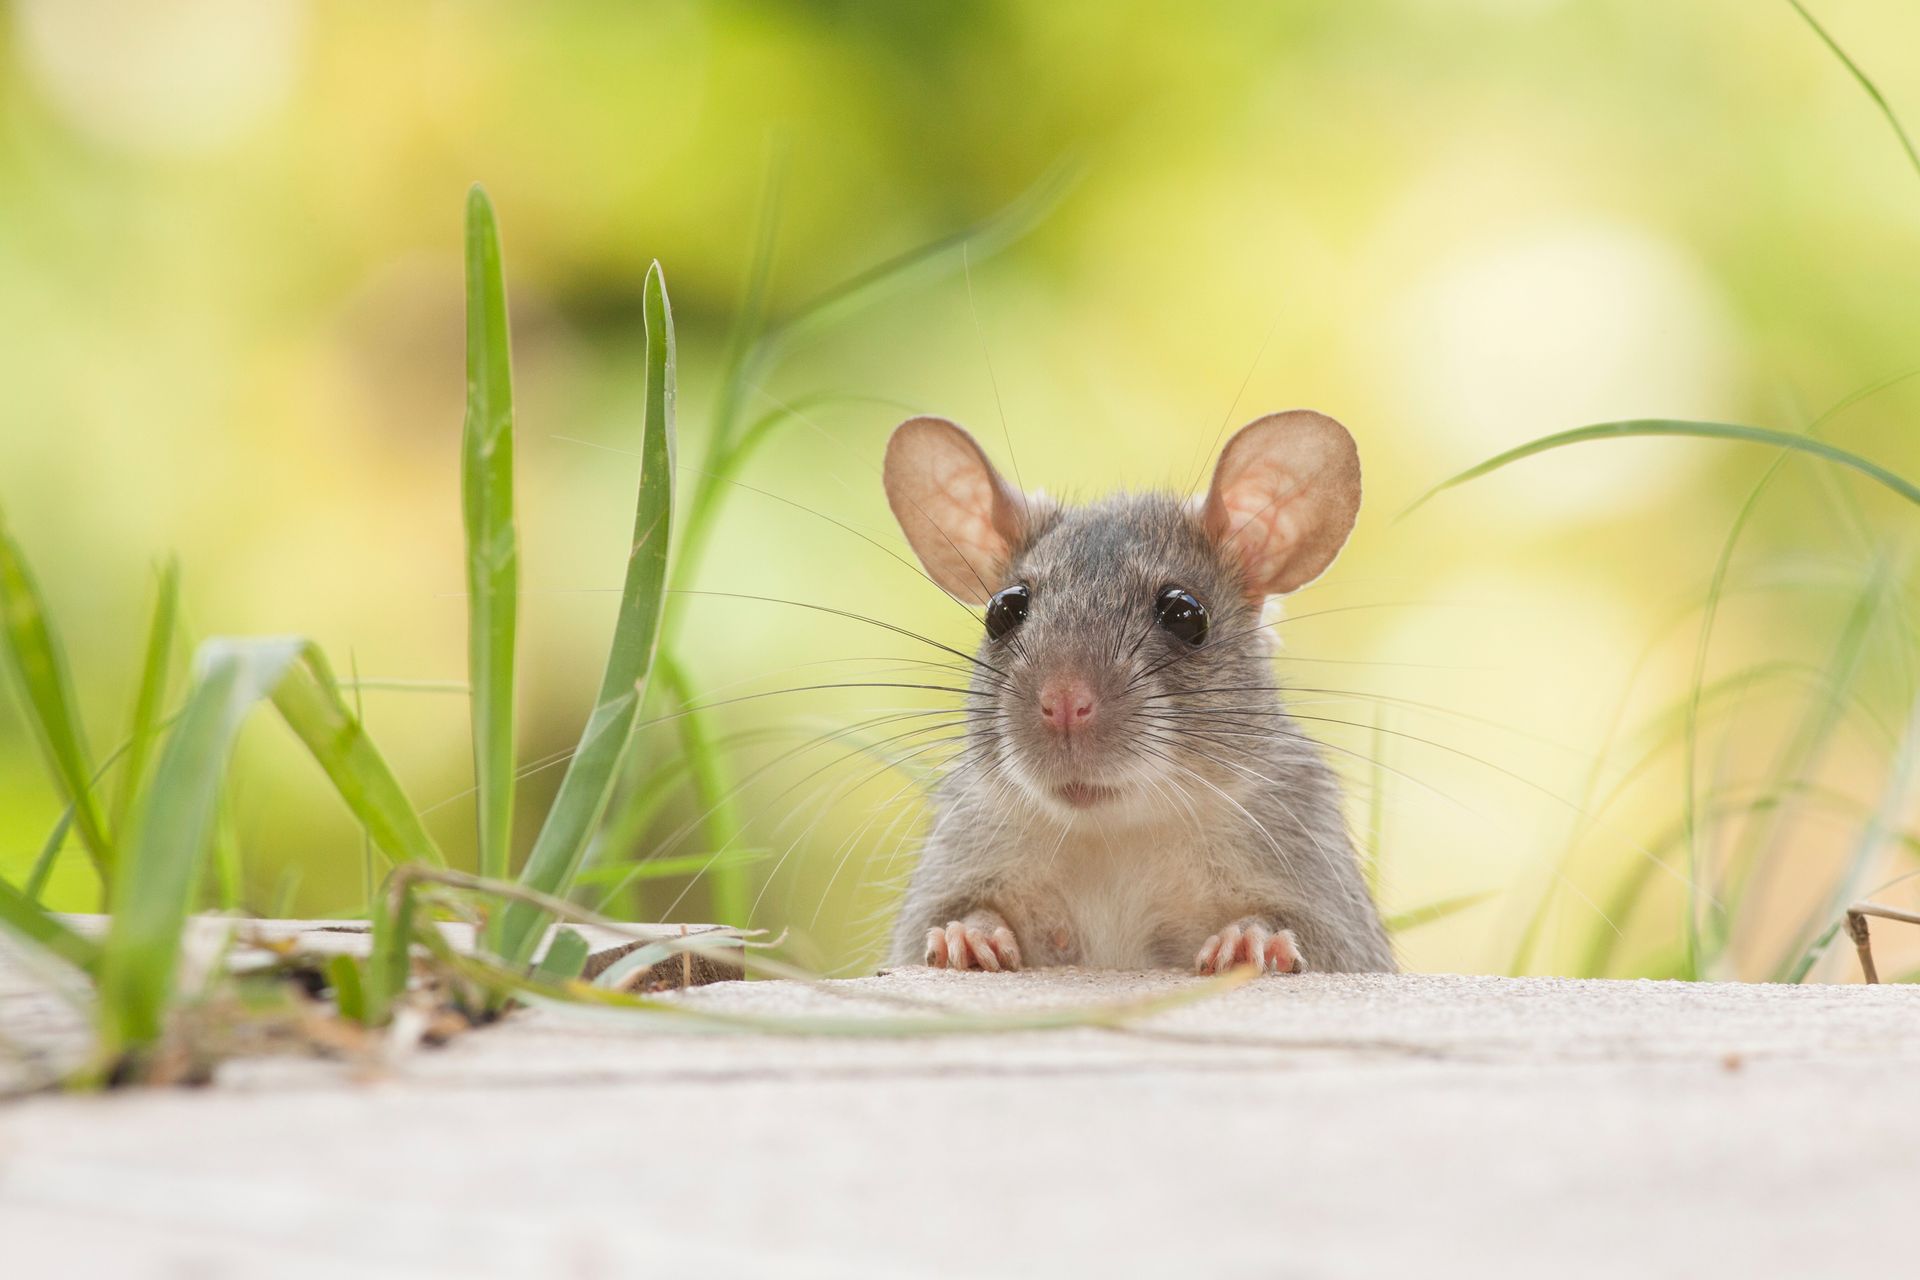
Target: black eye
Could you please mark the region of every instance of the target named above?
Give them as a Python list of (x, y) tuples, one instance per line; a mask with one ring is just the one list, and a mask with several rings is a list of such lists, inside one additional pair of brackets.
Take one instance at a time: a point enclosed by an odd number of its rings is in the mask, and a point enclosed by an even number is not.
[(1172, 635), (1190, 645), (1197, 646), (1205, 640), (1209, 625), (1207, 610), (1195, 596), (1180, 587), (1169, 587), (1162, 590), (1156, 598), (1155, 609), (1158, 621)]
[(1025, 585), (1015, 585), (1002, 590), (991, 597), (986, 608), (985, 623), (988, 636), (998, 640), (1019, 625), (1027, 616), (1030, 600), (1030, 592)]

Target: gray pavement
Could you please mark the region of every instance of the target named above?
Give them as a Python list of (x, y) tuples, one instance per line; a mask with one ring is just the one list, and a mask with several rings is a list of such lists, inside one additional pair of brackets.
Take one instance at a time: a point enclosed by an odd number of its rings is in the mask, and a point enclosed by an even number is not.
[[(0, 1275), (37, 1276), (603, 1276), (769, 1272), (792, 1275), (1769, 1276), (1912, 1274), (1920, 1252), (1920, 989), (1495, 979), (1478, 976), (1276, 976), (1115, 1029), (1089, 1028), (850, 1038), (713, 1032), (543, 1008), (401, 1060), (371, 1083), (334, 1064), (281, 1058), (231, 1064), (213, 1089), (34, 1099), (0, 1106)], [(1133, 973), (952, 974), (919, 970), (832, 984), (721, 983), (670, 998), (742, 1017), (858, 1021), (1013, 1019), (1190, 990), (1189, 979)]]

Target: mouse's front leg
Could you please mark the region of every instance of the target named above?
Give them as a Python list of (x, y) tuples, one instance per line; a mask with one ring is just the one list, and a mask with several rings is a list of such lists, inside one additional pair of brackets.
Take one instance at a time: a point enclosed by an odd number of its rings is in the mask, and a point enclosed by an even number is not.
[(926, 941), (926, 963), (934, 967), (993, 971), (1016, 970), (1021, 967), (1021, 956), (1015, 936), (1003, 916), (988, 907), (971, 911), (963, 920), (950, 921), (946, 926), (929, 928)]
[(1249, 916), (1236, 921), (1209, 937), (1195, 958), (1195, 968), (1201, 974), (1213, 974), (1249, 964), (1269, 973), (1303, 973), (1307, 966), (1291, 930), (1275, 927), (1269, 920)]

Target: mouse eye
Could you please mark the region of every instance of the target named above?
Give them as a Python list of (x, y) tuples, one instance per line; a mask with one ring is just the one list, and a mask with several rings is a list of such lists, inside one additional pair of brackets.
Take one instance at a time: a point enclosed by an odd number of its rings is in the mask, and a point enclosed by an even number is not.
[(1030, 591), (1025, 585), (1015, 585), (1002, 590), (991, 597), (988, 603), (985, 616), (985, 626), (990, 638), (999, 639), (1018, 626), (1027, 616), (1030, 600)]
[(1155, 610), (1158, 621), (1172, 635), (1190, 645), (1197, 646), (1205, 640), (1209, 626), (1208, 614), (1204, 605), (1188, 591), (1178, 587), (1169, 587), (1162, 590), (1156, 598)]

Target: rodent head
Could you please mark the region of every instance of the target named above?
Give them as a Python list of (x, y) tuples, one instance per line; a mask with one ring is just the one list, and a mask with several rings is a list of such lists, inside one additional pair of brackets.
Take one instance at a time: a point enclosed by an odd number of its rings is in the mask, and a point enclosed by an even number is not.
[(946, 592), (986, 614), (968, 702), (981, 769), (1002, 769), (1026, 792), (1062, 816), (1081, 814), (1120, 824), (1170, 812), (1216, 791), (1234, 797), (1263, 776), (1258, 762), (1283, 724), (1271, 670), (1272, 636), (1260, 618), (1266, 597), (1303, 587), (1331, 564), (1352, 529), (1360, 499), (1360, 468), (1353, 440), (1339, 422), (1300, 409), (1251, 422), (1228, 441), (1205, 499), (1193, 503), (1165, 493), (1126, 494), (1068, 508), (1008, 486), (969, 434), (947, 420), (923, 417), (900, 424), (889, 441), (884, 472), (889, 504), (929, 575)]

